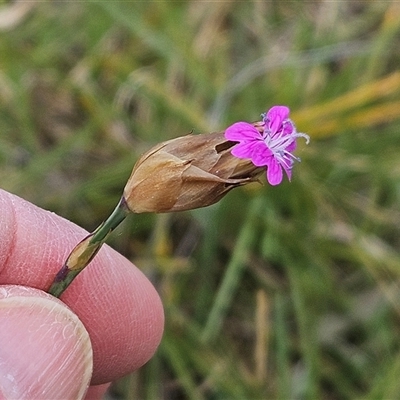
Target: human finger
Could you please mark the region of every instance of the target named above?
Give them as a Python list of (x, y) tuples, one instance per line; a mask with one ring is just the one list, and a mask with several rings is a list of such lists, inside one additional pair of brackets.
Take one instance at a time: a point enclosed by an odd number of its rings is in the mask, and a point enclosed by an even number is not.
[(68, 398), (83, 399), (90, 382), (92, 373), (92, 350), (88, 333), (82, 323), (74, 313), (59, 300), (40, 290), (27, 287), (9, 285), (0, 287), (0, 397), (10, 399), (64, 399)]
[[(164, 321), (162, 304), (156, 291), (144, 274), (125, 258), (108, 246), (103, 246), (93, 261), (74, 281), (61, 298), (78, 316), (88, 331), (92, 342), (94, 363), (92, 384), (102, 384), (116, 379), (140, 367), (152, 356), (161, 339)], [(88, 234), (83, 229), (51, 212), (45, 211), (18, 197), (0, 190), (0, 244), (0, 284), (15, 284), (34, 287), (45, 290), (49, 287), (56, 273), (74, 245)]]

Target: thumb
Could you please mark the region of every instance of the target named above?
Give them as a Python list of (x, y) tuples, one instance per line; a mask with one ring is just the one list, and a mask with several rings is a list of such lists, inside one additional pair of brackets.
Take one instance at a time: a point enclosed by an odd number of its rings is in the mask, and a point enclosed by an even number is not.
[(90, 382), (92, 371), (92, 349), (87, 331), (76, 315), (59, 300), (37, 289), (26, 287), (9, 285), (0, 287), (0, 398), (15, 399), (65, 399), (69, 398), (78, 399), (83, 398)]

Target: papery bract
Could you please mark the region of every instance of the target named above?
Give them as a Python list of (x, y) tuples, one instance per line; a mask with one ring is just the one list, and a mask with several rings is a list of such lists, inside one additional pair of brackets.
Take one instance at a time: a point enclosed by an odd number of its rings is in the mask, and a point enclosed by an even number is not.
[(151, 212), (161, 213), (188, 210), (208, 206), (217, 202), (232, 189), (258, 180), (258, 176), (263, 173), (263, 169), (256, 166), (250, 160), (242, 159), (233, 156), (230, 151), (235, 142), (225, 140), (224, 131), (215, 133), (183, 136), (158, 144), (139, 158), (124, 189), (123, 195), (129, 209), (134, 213)]

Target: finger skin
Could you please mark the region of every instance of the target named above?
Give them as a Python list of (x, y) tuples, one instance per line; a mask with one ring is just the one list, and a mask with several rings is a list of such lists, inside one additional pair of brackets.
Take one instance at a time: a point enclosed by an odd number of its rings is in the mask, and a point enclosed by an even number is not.
[(90, 386), (86, 394), (85, 399), (86, 400), (101, 400), (105, 398), (103, 397), (107, 390), (110, 385), (111, 384), (104, 384), (102, 385), (94, 386)]
[[(62, 301), (72, 309), (83, 323), (89, 333), (93, 349), (93, 371), (92, 384), (96, 385), (112, 381), (142, 366), (153, 354), (161, 339), (164, 321), (163, 309), (159, 296), (144, 274), (118, 253), (105, 245), (91, 263), (74, 281), (61, 297)], [(51, 212), (45, 211), (7, 192), (0, 190), (0, 255), (0, 285), (13, 284), (28, 286), (44, 290), (48, 289), (55, 275), (72, 249), (88, 232)]]
[(21, 286), (0, 286), (0, 398), (13, 399), (82, 399), (89, 385), (92, 373), (92, 351), (89, 336), (84, 326), (75, 314), (59, 300), (40, 290)]

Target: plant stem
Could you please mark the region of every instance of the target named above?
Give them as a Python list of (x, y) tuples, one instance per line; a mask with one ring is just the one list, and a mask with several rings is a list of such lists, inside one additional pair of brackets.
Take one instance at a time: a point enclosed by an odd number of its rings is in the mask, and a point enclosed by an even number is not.
[(69, 255), (63, 266), (58, 272), (48, 292), (58, 298), (67, 288), (75, 278), (90, 262), (95, 256), (109, 235), (125, 218), (129, 212), (124, 197), (121, 197), (121, 199), (111, 215), (94, 231), (87, 236), (80, 242), (74, 248)]

